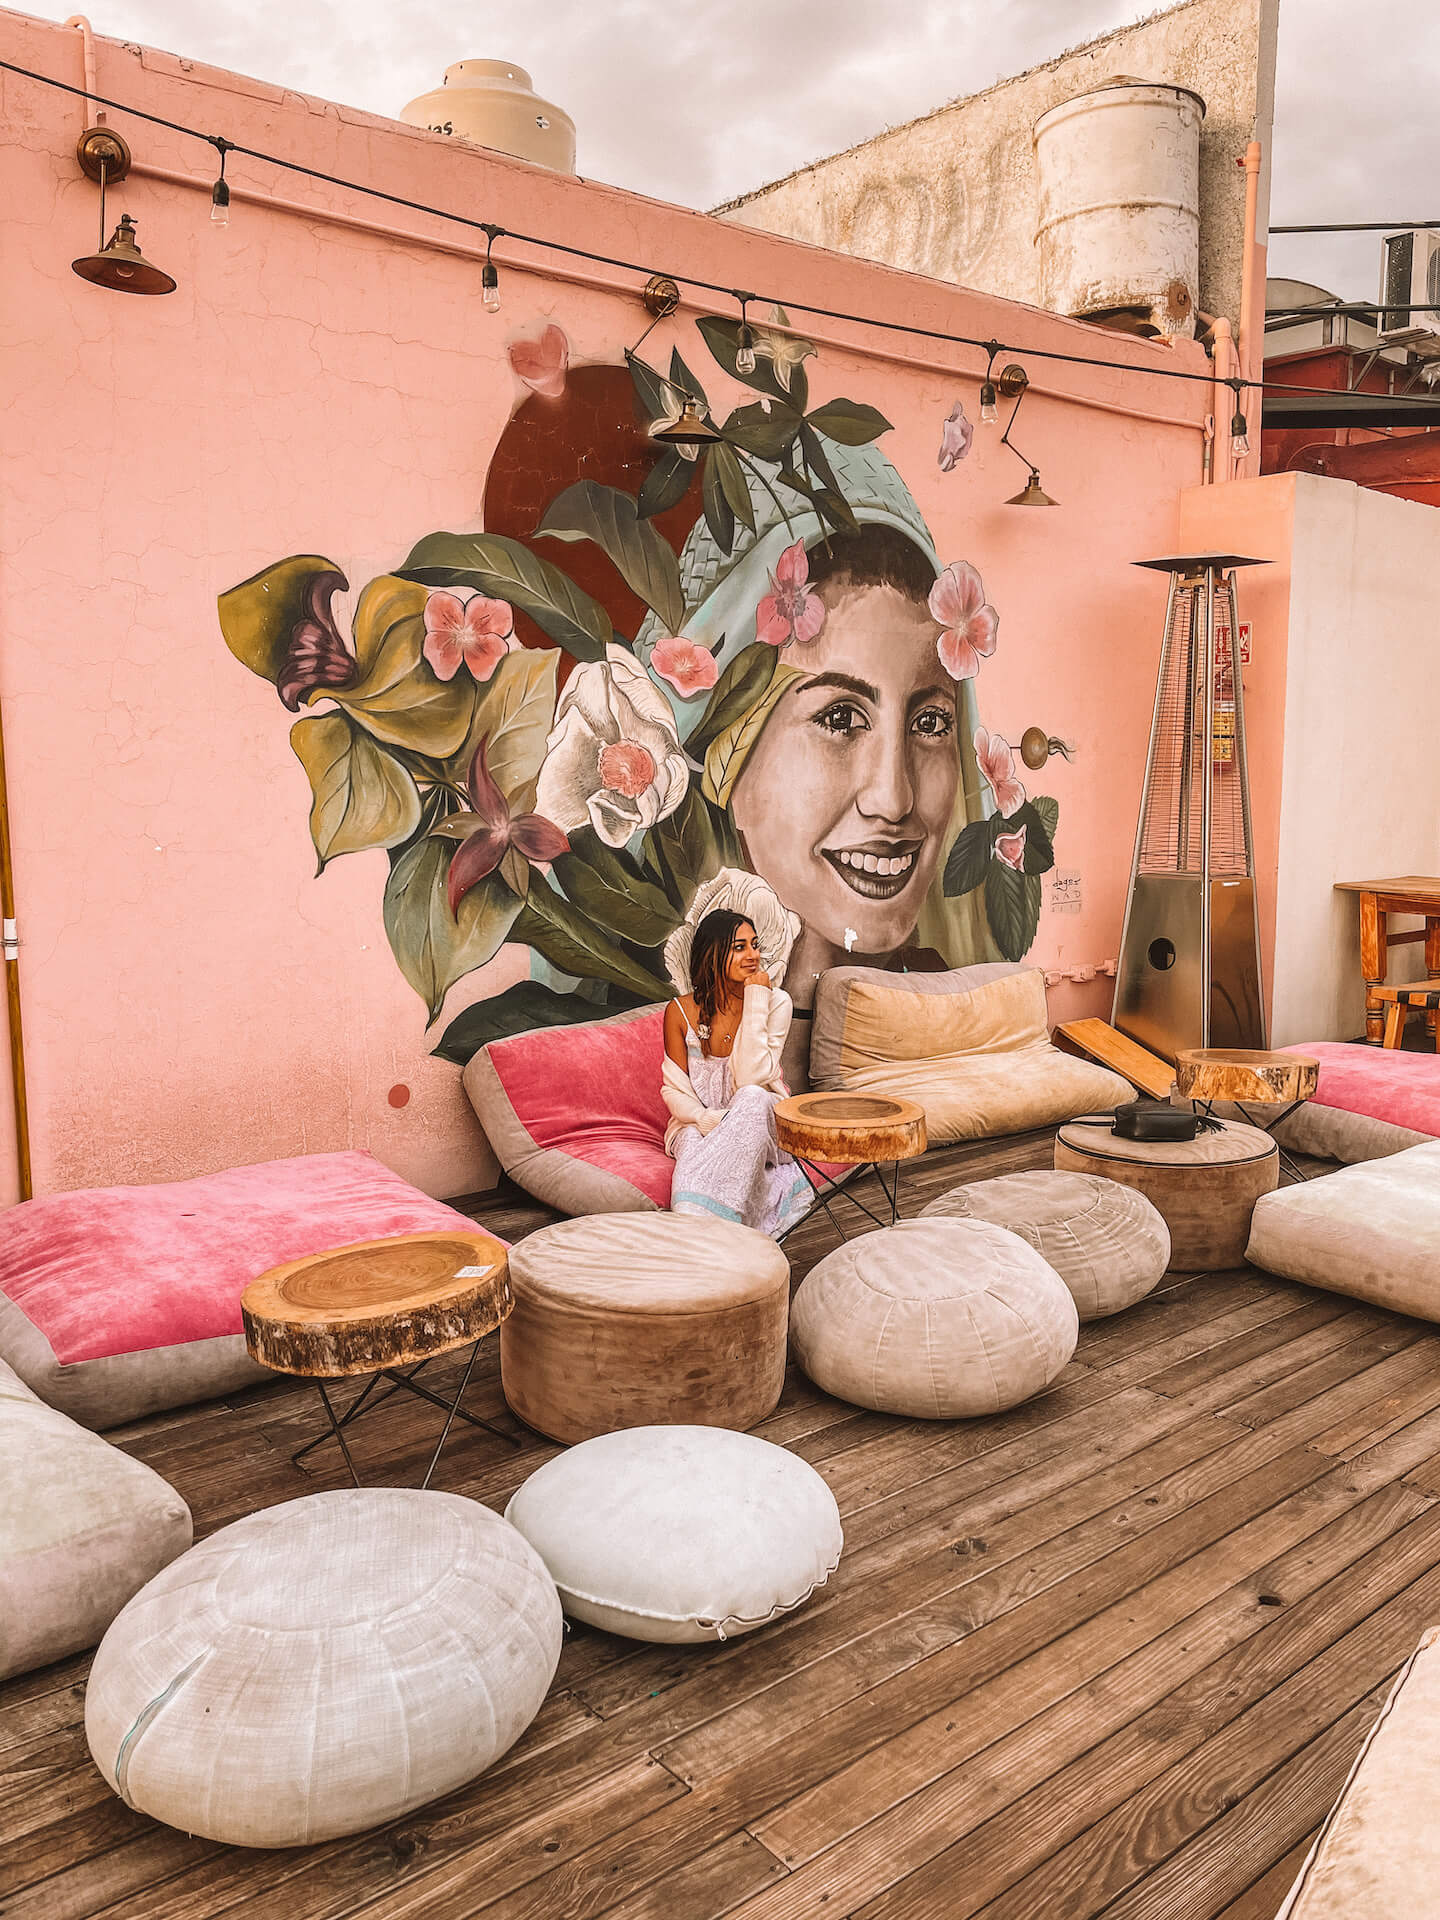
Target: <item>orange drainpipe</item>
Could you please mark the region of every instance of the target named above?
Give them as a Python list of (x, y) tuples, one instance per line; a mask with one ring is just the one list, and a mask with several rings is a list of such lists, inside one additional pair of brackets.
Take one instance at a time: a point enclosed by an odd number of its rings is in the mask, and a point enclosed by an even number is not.
[(0, 922), (0, 948), (4, 958), (19, 1194), (21, 1201), (33, 1196), (33, 1185), (19, 975), (19, 948), (9, 822), (8, 792), (6, 788), (3, 729), (0, 725)]
[[(1262, 252), (1257, 243), (1259, 177), (1262, 160), (1261, 142), (1252, 140), (1239, 164), (1245, 169), (1246, 185), (1241, 293), (1238, 326), (1238, 372), (1246, 381), (1263, 378), (1263, 299), (1264, 277), (1260, 267)], [(1240, 464), (1247, 475), (1259, 473), (1261, 418), (1261, 394), (1257, 388), (1246, 388), (1243, 407), (1250, 429), (1251, 454)]]

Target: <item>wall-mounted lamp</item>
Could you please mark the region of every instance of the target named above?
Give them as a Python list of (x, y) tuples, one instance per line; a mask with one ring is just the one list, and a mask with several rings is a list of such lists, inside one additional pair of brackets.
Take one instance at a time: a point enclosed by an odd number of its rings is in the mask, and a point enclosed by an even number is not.
[(646, 283), (642, 293), (642, 303), (653, 321), (668, 318), (676, 312), (680, 303), (680, 295), (677, 283), (669, 276), (654, 274)]
[(135, 222), (125, 213), (107, 244), (105, 237), (106, 220), (105, 207), (107, 183), (123, 181), (130, 169), (132, 156), (126, 141), (111, 129), (97, 126), (84, 130), (75, 150), (81, 170), (100, 185), (99, 251), (71, 262), (74, 273), (92, 283), (116, 291), (156, 296), (174, 291), (177, 283), (171, 276), (144, 258), (136, 241)]
[(1029, 385), (1028, 374), (1017, 362), (1004, 367), (995, 385), (1007, 397), (1014, 396), (1015, 403), (1000, 444), (1006, 445), (1029, 470), (1026, 484), (1020, 493), (1006, 500), (1004, 504), (1019, 507), (1053, 507), (1060, 504), (1042, 490), (1039, 472), (1011, 439), (1014, 424)]
[(720, 432), (700, 414), (693, 396), (665, 381), (684, 400), (680, 413), (674, 421), (652, 429), (650, 438), (674, 448), (685, 458), (693, 461), (699, 458), (701, 447), (714, 444), (722, 438)]

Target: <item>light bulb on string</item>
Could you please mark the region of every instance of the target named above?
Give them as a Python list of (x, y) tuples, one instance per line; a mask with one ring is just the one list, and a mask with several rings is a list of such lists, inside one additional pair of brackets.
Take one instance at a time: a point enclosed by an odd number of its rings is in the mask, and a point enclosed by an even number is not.
[(487, 224), (484, 229), (487, 235), (487, 249), (481, 277), (483, 307), (492, 314), (500, 311), (501, 301), (499, 286), (498, 271), (490, 255), (494, 241), (504, 229)]
[(987, 378), (980, 386), (979, 422), (984, 425), (994, 425), (998, 423), (997, 390), (994, 382)]
[(217, 136), (214, 142), (220, 157), (220, 170), (212, 188), (212, 202), (210, 218), (213, 225), (222, 228), (228, 227), (230, 218), (230, 189), (225, 177), (226, 156), (231, 143)]
[(1247, 419), (1242, 409), (1240, 382), (1232, 382), (1236, 398), (1236, 406), (1232, 418), (1230, 430), (1232, 455), (1242, 458), (1248, 457), (1250, 450)]
[(744, 375), (753, 374), (757, 363), (753, 332), (748, 322), (748, 295), (740, 295), (741, 316), (735, 365), (737, 373)]

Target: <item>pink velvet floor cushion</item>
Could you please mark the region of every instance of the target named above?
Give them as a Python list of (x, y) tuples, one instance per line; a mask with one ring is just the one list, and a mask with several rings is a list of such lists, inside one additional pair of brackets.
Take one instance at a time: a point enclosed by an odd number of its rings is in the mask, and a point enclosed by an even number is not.
[(664, 1007), (655, 1005), (583, 1025), (541, 1028), (492, 1042), (477, 1052), (464, 1070), (465, 1089), (505, 1172), (535, 1197), (569, 1215), (663, 1209), (669, 1206), (673, 1164), (662, 1145), (668, 1117), (661, 1095)]
[(250, 1280), (274, 1265), (343, 1244), (402, 1233), (472, 1225), (461, 1214), (421, 1193), (366, 1152), (352, 1151), (263, 1163), (179, 1183), (73, 1191), (26, 1202), (5, 1212), (0, 1230), (0, 1357), (45, 1401), (93, 1429), (114, 1426), (151, 1412), (211, 1397), (272, 1376), (248, 1359), (241, 1330), (240, 1297)]
[(1395, 1154), (1440, 1136), (1440, 1058), (1436, 1054), (1335, 1042), (1317, 1042), (1285, 1049), (1319, 1059), (1320, 1075), (1316, 1095), (1276, 1128), (1276, 1136), (1289, 1150), (1354, 1162)]

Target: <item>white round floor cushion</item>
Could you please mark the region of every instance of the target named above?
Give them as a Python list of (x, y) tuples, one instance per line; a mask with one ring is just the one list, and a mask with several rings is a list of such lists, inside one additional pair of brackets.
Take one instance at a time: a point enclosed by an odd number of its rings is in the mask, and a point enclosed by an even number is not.
[(1078, 1315), (1072, 1295), (1050, 1265), (1018, 1235), (986, 1223), (920, 1218), (858, 1237), (821, 1260), (808, 1274), (792, 1302), (791, 1335), (794, 1354), (803, 1370), (821, 1389), (857, 1406), (911, 1417), (948, 1419), (988, 1415), (1013, 1406), (1043, 1390), (1072, 1358), (1078, 1335)]
[(379, 1488), (324, 1492), (259, 1512), (222, 1529), (178, 1558), (121, 1610), (98, 1648), (87, 1687), (85, 1725), (90, 1751), (103, 1777), (128, 1805), (183, 1831), (234, 1845), (283, 1848), (354, 1833), (399, 1816), (473, 1779), (514, 1743), (540, 1707), (558, 1662), (564, 1621), (554, 1585), (531, 1546), (494, 1512), (463, 1497), (432, 1491)]
[(662, 1425), (621, 1430), (585, 1441), (538, 1469), (513, 1496), (505, 1515), (534, 1546), (555, 1580), (568, 1615), (628, 1638), (657, 1642), (698, 1642), (740, 1635), (800, 1606), (838, 1565), (843, 1536), (836, 1500), (820, 1474), (795, 1454), (749, 1434), (708, 1426)]
[(1119, 1312), (1150, 1293), (1165, 1275), (1170, 1257), (1170, 1236), (1164, 1217), (1144, 1194), (1112, 1180), (1073, 1171), (1026, 1171), (956, 1187), (928, 1205), (920, 1217), (981, 1220), (1019, 1234), (1054, 1268), (1073, 1294), (1082, 1323)]

